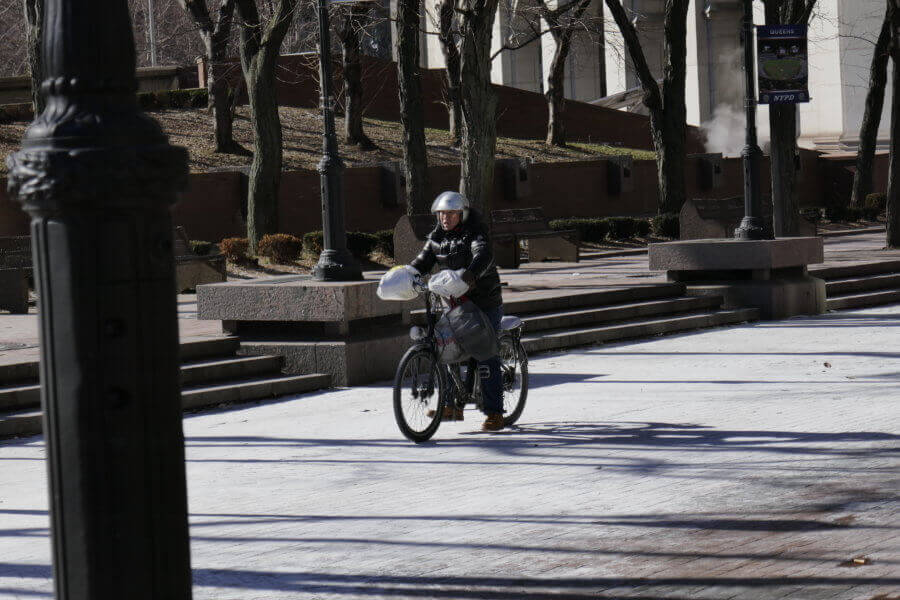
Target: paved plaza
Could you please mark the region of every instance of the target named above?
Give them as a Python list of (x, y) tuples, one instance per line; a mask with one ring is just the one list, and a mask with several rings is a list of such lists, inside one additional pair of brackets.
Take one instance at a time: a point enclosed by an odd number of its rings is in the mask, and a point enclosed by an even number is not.
[[(444, 423), (431, 443), (416, 446), (401, 437), (393, 421), (389, 384), (328, 391), (261, 405), (187, 416), (185, 426), (195, 599), (223, 600), (409, 598), (534, 600), (603, 598), (678, 599), (900, 599), (900, 522), (897, 503), (900, 430), (899, 305), (893, 305), (533, 356), (530, 398), (518, 428), (494, 434), (480, 433), (478, 414), (467, 410), (465, 423)], [(0, 599), (52, 597), (43, 438), (0, 442)]]

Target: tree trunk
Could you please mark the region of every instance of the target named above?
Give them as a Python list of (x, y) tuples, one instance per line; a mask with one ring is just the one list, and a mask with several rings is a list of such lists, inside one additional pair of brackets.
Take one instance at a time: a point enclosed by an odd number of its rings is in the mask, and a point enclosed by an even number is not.
[(771, 134), (770, 167), (772, 181), (773, 229), (776, 237), (785, 237), (796, 236), (799, 231), (798, 215), (799, 211), (796, 190), (796, 175), (795, 156), (797, 152), (796, 136), (796, 104), (773, 104), (768, 107)]
[(363, 150), (372, 150), (377, 147), (364, 132), (362, 115), (363, 107), (363, 92), (360, 44), (360, 34), (368, 4), (352, 4), (342, 20), (342, 25), (339, 36), (342, 45), (343, 71), (343, 78), (345, 90), (344, 127), (345, 143), (357, 145)]
[(216, 77), (216, 67), (226, 64), (228, 45), (234, 13), (234, 0), (224, 0), (220, 6), (218, 19), (211, 33), (204, 37), (208, 60), (207, 76), (208, 104), (213, 116), (215, 130), (216, 152), (246, 155), (250, 153), (233, 139), (233, 121), (234, 113), (232, 106), (234, 93), (227, 81)]
[(460, 56), (456, 41), (456, 35), (454, 31), (454, 16), (455, 0), (444, 0), (438, 5), (439, 21), (439, 38), (443, 55), (445, 60), (445, 70), (444, 75), (447, 88), (447, 101), (449, 128), (449, 132), (454, 146), (458, 147), (461, 142), (461, 129), (462, 123), (459, 87), (460, 83)]
[(890, 162), (887, 195), (887, 227), (886, 244), (888, 248), (900, 248), (900, 0), (888, 0), (889, 4), (888, 12), (892, 30), (892, 41), (891, 52), (893, 71), (892, 79), (893, 91), (891, 122), (890, 153)]
[(497, 100), (491, 84), (491, 37), (498, 0), (464, 1), (464, 10), (460, 18), (461, 39), (460, 58), (460, 95), (462, 118), (460, 192), (484, 215), (486, 224), (490, 225), (491, 195), (493, 184), (496, 138), (496, 122)]
[(566, 137), (564, 116), (565, 110), (564, 84), (566, 59), (568, 54), (570, 37), (566, 35), (553, 35), (556, 45), (548, 77), (548, 88), (545, 94), (548, 104), (548, 119), (546, 143), (553, 146), (566, 146)]
[(397, 10), (398, 30), (398, 72), (400, 113), (402, 130), (407, 199), (407, 211), (408, 215), (427, 213), (430, 207), (426, 194), (427, 159), (424, 128), (424, 115), (419, 68), (419, 46), (420, 0), (398, 0)]
[(870, 81), (866, 99), (865, 110), (860, 131), (860, 138), (851, 201), (851, 205), (857, 207), (863, 206), (866, 196), (872, 192), (873, 166), (877, 137), (883, 106), (887, 76), (887, 65), (890, 57), (889, 48), (891, 38), (890, 23), (886, 16), (874, 49), (870, 70)]
[(251, 248), (254, 254), (261, 238), (265, 235), (278, 232), (278, 192), (282, 167), (282, 133), (277, 103), (275, 99), (276, 89), (274, 60), (266, 60), (265, 55), (261, 54), (256, 57), (247, 73), (246, 78), (251, 114), (251, 123), (254, 136), (254, 153), (251, 165), (248, 188), (248, 215), (247, 230)]
[(191, 18), (197, 27), (203, 43), (207, 66), (206, 71), (208, 98), (208, 109), (212, 113), (216, 148), (215, 152), (245, 155), (250, 153), (233, 140), (233, 120), (234, 112), (232, 106), (233, 92), (225, 79), (220, 79), (217, 75), (218, 68), (225, 64), (227, 57), (227, 48), (234, 16), (235, 0), (222, 0), (218, 10), (218, 16), (214, 24), (206, 0), (179, 0), (179, 3)]
[(566, 105), (564, 88), (566, 63), (571, 47), (571, 42), (574, 28), (585, 26), (580, 20), (592, 0), (571, 0), (564, 4), (558, 3), (554, 9), (550, 9), (546, 0), (538, 0), (538, 11), (549, 30), (555, 46), (548, 77), (547, 90), (545, 94), (548, 104), (548, 119), (546, 144), (561, 147), (566, 145), (566, 134), (564, 117)]
[(278, 232), (278, 194), (282, 165), (282, 133), (276, 96), (276, 66), (280, 46), (291, 22), (290, 17), (296, 5), (296, 0), (279, 0), (268, 23), (263, 28), (254, 0), (239, 0), (237, 5), (239, 14), (243, 22), (241, 34), (241, 62), (248, 94), (251, 113), (251, 123), (254, 134), (254, 150), (248, 185), (248, 205), (247, 230), (251, 252), (255, 254), (260, 240), (264, 235)]
[(652, 136), (657, 157), (658, 179), (658, 209), (660, 213), (678, 213), (685, 199), (685, 184), (684, 161), (686, 142), (686, 111), (685, 98), (687, 19), (688, 0), (670, 0), (666, 1), (665, 24), (665, 61), (663, 83), (661, 92), (648, 66), (635, 28), (619, 0), (606, 0), (606, 4), (618, 26), (634, 68), (644, 91), (643, 101), (649, 111)]
[(41, 88), (43, 78), (42, 40), (44, 0), (24, 0), (25, 28), (26, 26), (25, 37), (28, 63), (31, 82), (31, 92), (34, 116), (36, 117), (44, 110), (44, 100)]

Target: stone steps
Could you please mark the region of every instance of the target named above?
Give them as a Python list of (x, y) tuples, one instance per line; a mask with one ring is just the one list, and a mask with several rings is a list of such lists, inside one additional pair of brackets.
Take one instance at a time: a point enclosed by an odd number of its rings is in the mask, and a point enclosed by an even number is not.
[(263, 374), (280, 372), (283, 359), (279, 356), (238, 356), (215, 359), (208, 359), (181, 365), (180, 374), (181, 386), (186, 387), (197, 384), (233, 379), (241, 379)]
[(826, 303), (827, 310), (840, 310), (896, 303), (900, 302), (900, 288), (893, 289), (870, 291), (864, 293), (843, 295), (833, 298), (827, 298)]
[(835, 297), (874, 290), (900, 287), (900, 273), (890, 273), (886, 274), (870, 275), (860, 277), (826, 280), (826, 293), (828, 297)]
[[(324, 374), (273, 377), (268, 376), (236, 381), (223, 382), (219, 385), (204, 385), (183, 389), (181, 397), (183, 410), (193, 410), (270, 399), (290, 394), (298, 394), (330, 387), (331, 376)], [(0, 439), (4, 438), (39, 434), (42, 430), (42, 412), (31, 407), (30, 409), (0, 413)]]
[(690, 312), (705, 309), (715, 309), (721, 305), (722, 299), (717, 296), (705, 296), (703, 297), (682, 297), (660, 300), (653, 300), (642, 302), (618, 304), (596, 308), (581, 308), (544, 313), (522, 317), (527, 333), (553, 329), (572, 328), (590, 324), (627, 320), (639, 318)]
[[(183, 362), (180, 369), (182, 408), (188, 410), (269, 399), (288, 394), (297, 394), (331, 387), (331, 376), (321, 373), (305, 375), (286, 376), (281, 373), (282, 356), (236, 356), (240, 341), (235, 336), (222, 338), (190, 340), (182, 343), (180, 351)], [(37, 362), (0, 367), (0, 438), (6, 437), (37, 434), (41, 432), (40, 387), (37, 381)]]
[(809, 275), (820, 278), (827, 281), (846, 278), (861, 277), (889, 273), (900, 272), (900, 260), (888, 260), (882, 261), (832, 266), (809, 267)]
[(635, 319), (594, 327), (585, 327), (551, 330), (529, 334), (527, 330), (523, 338), (523, 345), (528, 353), (554, 350), (571, 347), (598, 343), (653, 336), (757, 320), (759, 316), (759, 310), (746, 308), (727, 310), (707, 310), (658, 318), (647, 318)]
[(208, 386), (204, 385), (182, 390), (182, 405), (185, 410), (275, 398), (279, 396), (308, 392), (330, 387), (332, 378), (326, 374), (305, 375), (272, 377), (273, 376), (260, 377), (243, 380), (223, 382), (217, 385)]
[(831, 310), (842, 310), (900, 302), (900, 259), (884, 261), (827, 267), (810, 270), (811, 275), (825, 279), (826, 283), (826, 309)]
[[(583, 309), (589, 309), (649, 301), (675, 298), (683, 295), (685, 291), (684, 283), (662, 283), (597, 291), (564, 293), (547, 296), (518, 297), (504, 300), (504, 313), (523, 317), (532, 315)], [(424, 309), (411, 311), (412, 323), (419, 325), (425, 325)]]

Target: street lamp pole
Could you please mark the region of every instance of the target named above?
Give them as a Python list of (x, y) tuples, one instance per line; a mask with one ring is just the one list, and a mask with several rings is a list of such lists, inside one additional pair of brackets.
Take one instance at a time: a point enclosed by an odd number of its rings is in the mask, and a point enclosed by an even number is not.
[(757, 240), (764, 239), (766, 235), (761, 216), (761, 203), (759, 177), (759, 165), (761, 161), (762, 153), (757, 141), (753, 38), (754, 38), (752, 0), (743, 0), (743, 37), (745, 88), (746, 132), (746, 142), (742, 153), (744, 173), (744, 193), (745, 215), (740, 225), (735, 232), (735, 238), (743, 240)]
[(345, 210), (342, 188), (342, 175), (344, 167), (338, 152), (335, 128), (332, 88), (332, 67), (330, 57), (330, 32), (328, 12), (328, 0), (317, 0), (319, 32), (318, 40), (322, 113), (324, 121), (323, 146), (323, 156), (318, 166), (320, 172), (323, 232), (323, 250), (312, 272), (314, 279), (322, 281), (362, 281), (362, 273), (359, 265), (346, 247)]
[(135, 47), (126, 0), (47, 0), (43, 41), (45, 109), (27, 129), (20, 150), (8, 158), (10, 196), (16, 198), (31, 217), (31, 232), (40, 321), (40, 379), (49, 479), (50, 528), (56, 597), (68, 600), (158, 599), (189, 600), (192, 595), (179, 371), (175, 276), (170, 208), (188, 181), (187, 150), (171, 146), (158, 124), (140, 111), (136, 100)]

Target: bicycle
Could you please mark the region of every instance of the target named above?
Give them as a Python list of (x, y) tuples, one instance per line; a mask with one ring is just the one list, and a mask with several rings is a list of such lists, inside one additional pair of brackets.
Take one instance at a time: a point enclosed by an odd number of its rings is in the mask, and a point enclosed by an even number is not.
[[(393, 385), (393, 404), (396, 423), (405, 437), (416, 443), (427, 441), (434, 435), (440, 425), (445, 407), (464, 408), (466, 404), (473, 403), (482, 408), (481, 379), (476, 376), (468, 360), (452, 364), (442, 363), (434, 328), (447, 308), (447, 301), (433, 292), (420, 280), (416, 284), (416, 289), (425, 299), (426, 327), (412, 327), (410, 336), (416, 343), (404, 354), (398, 366)], [(504, 402), (504, 427), (510, 427), (520, 418), (525, 405), (528, 389), (528, 359), (521, 342), (523, 323), (518, 317), (504, 316), (501, 320), (498, 342), (500, 349)]]

